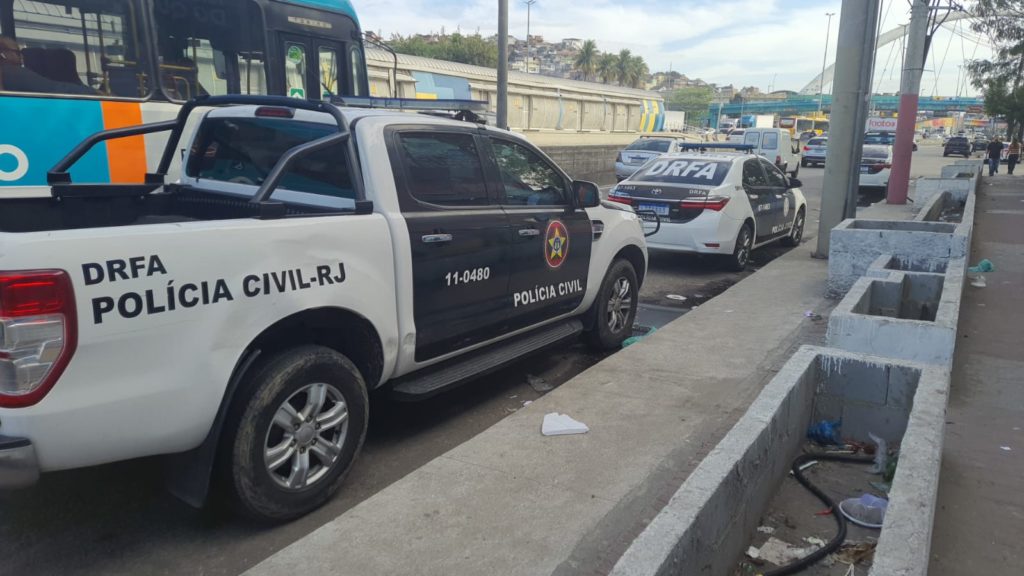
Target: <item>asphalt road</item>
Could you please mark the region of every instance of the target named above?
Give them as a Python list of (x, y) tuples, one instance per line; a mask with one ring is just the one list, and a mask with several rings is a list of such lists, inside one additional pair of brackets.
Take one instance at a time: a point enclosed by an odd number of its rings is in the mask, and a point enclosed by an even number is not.
[[(243, 522), (222, 509), (195, 511), (170, 496), (162, 486), (160, 460), (145, 459), (47, 475), (32, 489), (0, 494), (0, 575), (101, 574), (110, 576), (179, 574), (200, 575), (233, 575), (242, 572), (420, 466), (466, 440), (600, 360), (598, 356), (576, 345), (548, 351), (452, 392), (418, 404), (399, 404), (382, 397), (371, 400), (371, 427), (362, 455), (338, 495), (320, 510), (288, 525), (269, 527)], [(647, 281), (641, 290), (642, 322), (657, 326), (716, 295), (786, 251), (774, 245), (754, 252), (752, 265), (743, 273), (724, 272), (714, 260), (682, 255), (652, 253)], [(823, 169), (802, 167), (799, 176), (809, 203), (805, 243), (796, 249), (811, 253), (816, 235)], [(943, 161), (940, 148), (923, 146), (916, 155), (912, 176), (936, 174)]]

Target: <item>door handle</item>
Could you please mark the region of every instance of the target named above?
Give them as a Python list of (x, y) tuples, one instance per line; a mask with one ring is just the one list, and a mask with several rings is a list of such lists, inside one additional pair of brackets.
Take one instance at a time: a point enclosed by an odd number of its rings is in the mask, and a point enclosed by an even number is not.
[(535, 237), (540, 235), (540, 231), (534, 228), (524, 228), (518, 230), (518, 235), (521, 237)]
[(453, 237), (451, 234), (443, 233), (441, 234), (433, 234), (423, 235), (421, 238), (422, 242), (427, 243), (433, 244), (438, 243), (445, 243), (453, 241)]

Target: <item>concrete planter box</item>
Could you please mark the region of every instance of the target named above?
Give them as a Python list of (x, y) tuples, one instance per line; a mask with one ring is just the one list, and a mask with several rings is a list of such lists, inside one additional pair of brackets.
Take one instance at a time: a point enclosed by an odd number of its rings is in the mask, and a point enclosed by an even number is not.
[[(924, 205), (914, 218), (914, 221), (936, 222), (940, 221), (947, 222), (958, 223), (962, 222), (962, 216), (965, 210), (967, 198), (959, 199), (950, 192), (946, 191), (932, 197), (928, 204)], [(954, 220), (942, 220), (942, 215), (950, 210), (958, 211), (961, 215)]]
[(965, 198), (971, 191), (975, 190), (977, 184), (975, 178), (970, 177), (964, 178), (957, 177), (955, 178), (920, 178), (915, 181), (913, 200), (918, 205), (923, 206), (929, 203), (933, 196), (946, 192), (951, 192), (957, 197)]
[(868, 268), (880, 255), (887, 254), (905, 260), (916, 262), (926, 269), (933, 269), (952, 258), (963, 257), (967, 250), (966, 236), (954, 234), (958, 225), (951, 223), (935, 222), (873, 220), (847, 219), (832, 230), (830, 242), (828, 290), (830, 297), (840, 297), (848, 291), (855, 281), (865, 274)]
[(829, 319), (827, 338), (828, 345), (844, 350), (930, 364), (951, 365), (955, 342), (962, 284), (962, 279), (957, 279), (955, 270), (949, 270), (953, 277), (948, 283), (949, 294), (944, 294), (950, 275), (922, 274), (892, 271), (887, 279), (866, 277), (857, 281), (847, 295), (833, 311)]
[(912, 258), (902, 257), (897, 257), (890, 254), (886, 254), (878, 257), (869, 267), (865, 276), (871, 278), (881, 278), (885, 279), (889, 278), (892, 272), (913, 272), (919, 274), (923, 274), (944, 275), (947, 269), (947, 261), (932, 263), (929, 267), (928, 263), (920, 262)]
[(748, 411), (694, 471), (669, 502), (620, 559), (611, 575), (730, 575), (769, 503), (785, 477), (791, 462), (805, 442), (806, 427), (815, 419), (843, 417), (843, 437), (867, 440), (868, 431), (884, 437), (893, 445), (902, 445), (903, 450), (891, 494), (892, 499), (881, 536), (872, 574), (904, 574), (895, 568), (923, 574), (927, 569), (941, 452), (948, 377), (946, 370), (804, 345), (761, 392)]

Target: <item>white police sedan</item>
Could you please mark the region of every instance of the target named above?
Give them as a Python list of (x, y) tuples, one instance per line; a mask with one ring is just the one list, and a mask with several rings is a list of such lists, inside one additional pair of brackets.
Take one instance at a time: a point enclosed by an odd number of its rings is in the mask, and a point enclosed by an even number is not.
[(608, 200), (632, 206), (639, 214), (655, 212), (661, 221), (660, 229), (646, 240), (649, 249), (721, 255), (731, 269), (742, 270), (748, 262), (751, 250), (775, 241), (791, 246), (797, 246), (802, 238), (806, 217), (806, 200), (799, 189), (800, 181), (783, 174), (771, 161), (748, 152), (728, 152), (723, 150), (750, 148), (733, 145), (700, 144), (698, 149), (664, 155), (650, 161), (610, 191)]

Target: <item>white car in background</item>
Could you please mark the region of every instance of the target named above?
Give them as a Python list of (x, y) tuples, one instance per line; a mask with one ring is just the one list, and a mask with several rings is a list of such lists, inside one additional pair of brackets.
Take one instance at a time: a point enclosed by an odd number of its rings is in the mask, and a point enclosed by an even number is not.
[(887, 188), (891, 171), (893, 156), (893, 150), (891, 146), (883, 145), (864, 145), (862, 152), (862, 157), (859, 167), (859, 179), (858, 184), (859, 188)]
[(661, 223), (657, 232), (647, 238), (648, 249), (720, 255), (732, 270), (742, 270), (749, 261), (751, 250), (777, 240), (792, 247), (798, 245), (802, 238), (806, 215), (806, 201), (795, 178), (789, 178), (769, 160), (751, 153), (723, 152), (728, 144), (702, 144), (703, 152), (695, 150), (664, 155), (649, 162), (610, 191), (607, 200), (631, 206), (642, 215), (646, 212), (657, 213)]
[(617, 181), (622, 181), (631, 175), (640, 167), (653, 158), (663, 154), (680, 151), (679, 145), (686, 141), (680, 138), (665, 136), (643, 136), (630, 144), (617, 154), (615, 165), (615, 173)]
[(745, 133), (746, 135), (746, 129), (740, 128), (732, 129), (728, 134), (727, 142), (732, 143), (740, 144), (744, 143)]

